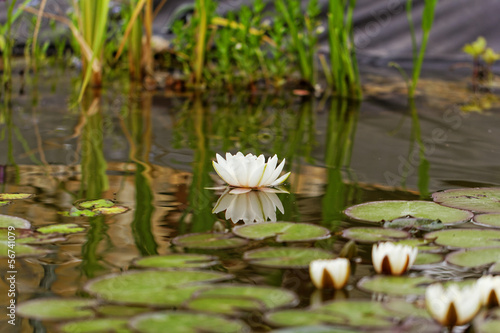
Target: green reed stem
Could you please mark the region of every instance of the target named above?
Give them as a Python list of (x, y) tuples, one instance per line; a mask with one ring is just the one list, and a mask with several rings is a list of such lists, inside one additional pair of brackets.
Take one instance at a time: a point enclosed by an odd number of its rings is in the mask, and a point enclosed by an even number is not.
[[(130, 32), (127, 39), (128, 41), (129, 63), (129, 70), (131, 79), (139, 81), (142, 79), (141, 62), (142, 54), (141, 50), (142, 44), (142, 21), (140, 17), (136, 17), (138, 18), (133, 21)], [(138, 0), (130, 0), (131, 10), (131, 20), (134, 16), (134, 12), (136, 7), (138, 3)]]
[(200, 86), (202, 82), (202, 76), (204, 67), (205, 57), (206, 44), (208, 29), (208, 15), (207, 0), (196, 0), (196, 14), (198, 18), (198, 23), (196, 37), (195, 55), (194, 64), (194, 72), (195, 76), (194, 81), (195, 86)]

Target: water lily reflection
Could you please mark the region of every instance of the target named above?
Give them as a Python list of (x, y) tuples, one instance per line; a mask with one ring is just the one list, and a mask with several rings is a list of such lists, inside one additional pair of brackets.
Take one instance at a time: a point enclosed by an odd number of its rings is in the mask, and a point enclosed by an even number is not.
[(254, 223), (270, 221), (277, 221), (276, 210), (277, 208), (283, 215), (284, 211), (284, 207), (277, 195), (276, 192), (284, 192), (282, 191), (269, 189), (263, 190), (229, 189), (228, 187), (218, 200), (212, 212), (216, 214), (225, 210), (225, 217), (227, 220), (231, 220), (235, 223), (241, 220), (245, 223)]

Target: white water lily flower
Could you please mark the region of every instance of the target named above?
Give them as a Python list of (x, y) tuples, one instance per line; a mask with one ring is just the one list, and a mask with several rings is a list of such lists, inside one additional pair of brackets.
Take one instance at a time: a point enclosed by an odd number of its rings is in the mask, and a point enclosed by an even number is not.
[(479, 291), (482, 305), (489, 307), (499, 306), (500, 300), (500, 276), (494, 276), (488, 275), (482, 277), (478, 279), (476, 283)]
[(287, 179), (291, 172), (279, 177), (285, 162), (285, 158), (277, 167), (278, 158), (276, 154), (266, 162), (263, 155), (258, 156), (251, 154), (244, 155), (240, 152), (234, 155), (227, 153), (225, 159), (218, 154), (216, 156), (217, 162), (213, 161), (214, 168), (220, 177), (231, 186), (235, 187), (256, 188), (275, 186), (282, 184)]
[(225, 217), (227, 220), (231, 220), (235, 223), (241, 220), (245, 223), (262, 222), (269, 220), (273, 222), (277, 220), (276, 213), (277, 208), (283, 215), (284, 211), (283, 204), (275, 193), (267, 191), (260, 191), (241, 189), (227, 189), (218, 200), (212, 212), (216, 214), (225, 210)]
[(461, 289), (456, 285), (452, 285), (445, 290), (441, 284), (432, 284), (426, 288), (425, 299), (426, 307), (431, 316), (442, 325), (451, 328), (455, 326), (463, 325), (471, 321), (478, 312), (481, 306), (479, 293), (476, 285), (465, 287)]
[(319, 289), (324, 289), (328, 288), (341, 289), (347, 284), (350, 273), (350, 263), (348, 259), (342, 258), (338, 258), (336, 259), (321, 259), (312, 261), (309, 266), (309, 271), (312, 282)]
[(376, 272), (379, 273), (394, 275), (401, 275), (409, 269), (414, 263), (418, 253), (418, 248), (410, 246), (385, 242), (373, 246), (372, 251), (372, 261)]

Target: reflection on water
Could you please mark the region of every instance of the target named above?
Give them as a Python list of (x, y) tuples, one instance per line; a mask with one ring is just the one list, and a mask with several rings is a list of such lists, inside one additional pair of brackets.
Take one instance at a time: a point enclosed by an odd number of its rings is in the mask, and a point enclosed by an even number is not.
[[(169, 253), (180, 249), (171, 247), (170, 240), (181, 233), (211, 231), (215, 222), (226, 219), (233, 222), (298, 221), (322, 224), (334, 231), (345, 226), (342, 210), (350, 205), (371, 200), (428, 198), (428, 193), (445, 188), (479, 184), (500, 184), (498, 169), (500, 118), (498, 114), (466, 116), (447, 109), (430, 108), (427, 103), (409, 104), (395, 105), (374, 100), (356, 104), (335, 100), (318, 101), (312, 99), (242, 96), (227, 98), (216, 96), (192, 96), (184, 98), (170, 98), (157, 94), (132, 91), (126, 94), (111, 92), (86, 97), (76, 112), (67, 108), (66, 96), (54, 95), (41, 86), (37, 106), (22, 96), (4, 100), (1, 112), (0, 180), (2, 192), (26, 192), (38, 194), (34, 199), (1, 208), (1, 213), (28, 218), (35, 227), (57, 223), (74, 222), (86, 227), (86, 233), (68, 236), (66, 241), (50, 247), (55, 253), (42, 258), (19, 260), (19, 300), (48, 295), (74, 296), (81, 293), (81, 287), (88, 278), (129, 268), (133, 259), (140, 256)], [(232, 194), (227, 191), (219, 198), (210, 187), (220, 185), (210, 162), (215, 155), (227, 151), (271, 155), (277, 154), (287, 160), (286, 171), (292, 171), (287, 187), (289, 195), (252, 191), (245, 194)], [(298, 271), (262, 271), (251, 268), (235, 253), (222, 266), (238, 275), (237, 279), (254, 283), (288, 286), (299, 292), (306, 304), (312, 291)], [(132, 209), (127, 213), (110, 217), (68, 218), (57, 213), (70, 209), (74, 200), (82, 199), (109, 198)], [(317, 243), (338, 253), (346, 241), (336, 238)], [(359, 264), (354, 275), (363, 277), (370, 268)], [(349, 296), (366, 297), (362, 292), (354, 290)], [(23, 320), (24, 331), (31, 331), (29, 321)], [(0, 293), (6, 292), (6, 284), (1, 282)], [(366, 255), (366, 248), (360, 247), (361, 256)], [(29, 112), (35, 106), (38, 112)]]

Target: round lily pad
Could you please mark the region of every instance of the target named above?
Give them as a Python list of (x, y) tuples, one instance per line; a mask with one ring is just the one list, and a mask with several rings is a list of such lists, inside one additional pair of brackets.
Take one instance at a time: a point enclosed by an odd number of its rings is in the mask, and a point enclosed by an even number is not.
[(408, 217), (406, 218), (398, 218), (391, 221), (386, 221), (383, 226), (385, 228), (391, 228), (412, 231), (420, 230), (429, 231), (439, 230), (444, 228), (447, 226), (439, 220), (420, 218)]
[(93, 319), (81, 321), (70, 322), (60, 326), (60, 331), (67, 333), (76, 333), (74, 332), (83, 333), (108, 332), (125, 333), (133, 333), (128, 327), (128, 320), (124, 319), (114, 318), (99, 318), (97, 319)]
[(276, 241), (280, 242), (311, 241), (329, 238), (330, 236), (330, 231), (323, 227), (317, 225), (301, 223), (281, 222), (270, 222), (268, 223), (262, 223), (239, 226), (232, 229), (233, 233), (240, 237), (256, 240), (260, 240), (271, 237), (276, 237)]
[(469, 210), (479, 213), (500, 213), (500, 188), (470, 188), (468, 189), (454, 189), (433, 193), (432, 195), (433, 201), (445, 206)]
[(79, 209), (75, 207), (71, 207), (70, 211), (57, 212), (62, 216), (75, 217), (82, 217), (80, 216), (87, 217), (94, 217), (100, 215), (100, 213), (96, 211), (94, 211), (87, 209)]
[(239, 320), (232, 320), (213, 315), (176, 311), (166, 311), (162, 312), (149, 313), (137, 316), (130, 321), (131, 327), (140, 332), (145, 333), (154, 333), (167, 331), (170, 333), (197, 333), (201, 332), (208, 333), (245, 333), (250, 332), (250, 328), (246, 324)]
[(378, 275), (371, 277), (363, 277), (358, 283), (358, 288), (370, 292), (384, 294), (392, 296), (405, 296), (416, 295), (420, 296), (425, 294), (426, 286), (434, 281), (430, 278), (422, 276), (393, 276)]
[(224, 297), (228, 299), (252, 299), (258, 301), (261, 306), (256, 309), (268, 310), (286, 306), (294, 306), (298, 304), (298, 298), (295, 293), (286, 289), (266, 286), (244, 285), (223, 285), (219, 284), (212, 288), (201, 291), (197, 296), (200, 297), (218, 297), (221, 299)]
[(46, 255), (46, 254), (52, 252), (49, 250), (43, 249), (27, 245), (14, 242), (0, 241), (0, 258), (12, 257), (16, 258), (21, 257), (34, 257)]
[(419, 307), (415, 304), (402, 299), (389, 299), (388, 301), (381, 303), (384, 308), (403, 317), (417, 317), (432, 320), (432, 318), (424, 306)]
[(374, 243), (382, 241), (391, 241), (397, 239), (403, 239), (412, 237), (408, 232), (402, 230), (392, 229), (388, 229), (376, 227), (355, 227), (346, 229), (342, 233), (342, 237), (353, 240), (360, 243)]
[(307, 268), (310, 262), (317, 259), (331, 259), (335, 256), (331, 253), (321, 249), (315, 248), (287, 247), (267, 247), (259, 249), (245, 252), (244, 259), (250, 261), (253, 265), (278, 268)]
[(35, 194), (21, 193), (0, 193), (0, 200), (16, 200), (27, 199), (31, 198), (35, 196)]
[(195, 249), (217, 250), (222, 249), (228, 249), (240, 247), (245, 245), (249, 242), (244, 239), (236, 237), (230, 233), (194, 233), (176, 237), (172, 241), (172, 243), (178, 246), (186, 248)]
[(100, 214), (107, 215), (112, 215), (121, 214), (126, 212), (130, 209), (129, 208), (124, 206), (115, 205), (111, 207), (98, 207), (93, 209), (92, 211)]
[(80, 319), (93, 317), (94, 313), (91, 308), (99, 303), (94, 299), (61, 298), (42, 298), (28, 301), (19, 304), (17, 308), (17, 312), (20, 316), (43, 320), (57, 320)]
[(424, 236), (425, 239), (434, 240), (435, 243), (442, 246), (446, 246), (454, 248), (490, 247), (496, 247), (500, 246), (500, 230), (467, 229), (450, 229), (448, 230), (442, 230), (429, 233)]
[(415, 261), (412, 267), (412, 268), (419, 269), (424, 269), (426, 266), (440, 263), (444, 260), (444, 256), (440, 254), (435, 253), (431, 253), (419, 252)]
[(37, 233), (38, 232), (42, 234), (53, 234), (51, 233), (67, 234), (76, 233), (85, 231), (85, 228), (79, 226), (79, 225), (73, 223), (70, 223), (66, 224), (57, 224), (41, 227), (37, 229)]
[(95, 308), (96, 313), (102, 316), (115, 317), (129, 317), (151, 311), (151, 308), (144, 307), (125, 305), (103, 304)]
[(458, 266), (470, 268), (479, 267), (486, 265), (495, 263), (500, 261), (500, 247), (495, 248), (476, 248), (457, 251), (449, 254), (446, 258), (447, 262)]
[(98, 199), (94, 200), (79, 200), (74, 203), (74, 207), (75, 206), (80, 209), (90, 209), (101, 208), (112, 207), (116, 204), (112, 201), (107, 199)]
[(418, 247), (419, 254), (425, 252), (440, 252), (444, 249), (440, 246), (439, 246), (432, 244), (432, 240), (415, 238), (400, 240), (399, 240), (393, 243), (397, 244), (406, 245), (414, 247)]
[(135, 259), (133, 263), (137, 266), (151, 268), (165, 268), (186, 269), (207, 267), (215, 265), (219, 263), (218, 258), (214, 256), (202, 254), (167, 254), (169, 255), (157, 256), (152, 256)]
[(487, 311), (482, 311), (474, 318), (473, 323), (474, 331), (480, 333), (495, 333), (500, 332), (500, 308), (496, 307), (491, 309)]
[(268, 313), (265, 317), (266, 322), (273, 326), (280, 327), (295, 326), (318, 325), (324, 324), (335, 325), (340, 325), (345, 323), (347, 321), (341, 316), (333, 316), (329, 313), (310, 310), (295, 309), (291, 310), (284, 310)]
[(16, 229), (29, 229), (31, 228), (31, 224), (28, 220), (21, 218), (13, 216), (7, 215), (1, 215), (0, 213), (0, 228), (4, 228), (13, 227)]
[(331, 326), (321, 325), (315, 325), (313, 326), (304, 326), (284, 328), (271, 331), (271, 332), (276, 333), (359, 333), (359, 330), (350, 329), (344, 328), (332, 328)]
[(199, 312), (206, 312), (215, 313), (223, 315), (231, 315), (236, 316), (245, 312), (262, 311), (266, 308), (261, 302), (256, 299), (250, 298), (215, 296), (210, 296), (202, 297), (198, 297), (188, 301), (189, 302), (184, 305), (187, 309)]
[(475, 215), (472, 221), (475, 224), (482, 226), (494, 228), (500, 228), (500, 213), (496, 213), (498, 214), (483, 214)]
[(415, 218), (435, 220), (440, 220), (443, 224), (448, 225), (456, 224), (468, 221), (473, 217), (473, 213), (466, 211), (442, 206), (433, 202), (423, 201), (413, 201), (392, 200), (388, 201), (382, 201), (370, 202), (353, 206), (345, 210), (345, 214), (351, 218), (357, 220), (369, 222), (378, 222), (391, 221), (400, 218)]
[(85, 285), (84, 289), (91, 294), (106, 300), (116, 302), (137, 305), (166, 306), (178, 306), (191, 297), (193, 293), (206, 287), (206, 283), (230, 279), (233, 275), (216, 272), (204, 271), (183, 271), (131, 271), (121, 274), (112, 274), (97, 278), (90, 281)]

